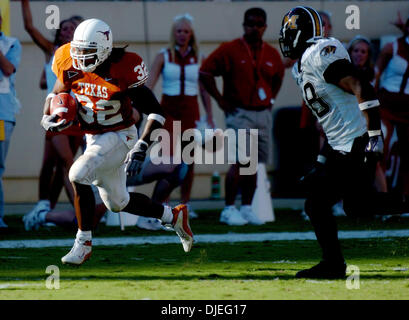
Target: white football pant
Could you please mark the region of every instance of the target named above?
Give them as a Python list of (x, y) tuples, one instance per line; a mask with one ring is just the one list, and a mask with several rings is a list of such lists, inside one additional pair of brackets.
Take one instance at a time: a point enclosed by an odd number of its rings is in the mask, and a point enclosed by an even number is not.
[(113, 212), (119, 212), (129, 203), (129, 195), (126, 185), (126, 176), (124, 160), (127, 154), (137, 141), (137, 131), (135, 125), (123, 130), (94, 135), (86, 134), (86, 151), (74, 163), (71, 168), (69, 174), (70, 181), (82, 184), (89, 185), (93, 184), (97, 187), (101, 198), (107, 208)]

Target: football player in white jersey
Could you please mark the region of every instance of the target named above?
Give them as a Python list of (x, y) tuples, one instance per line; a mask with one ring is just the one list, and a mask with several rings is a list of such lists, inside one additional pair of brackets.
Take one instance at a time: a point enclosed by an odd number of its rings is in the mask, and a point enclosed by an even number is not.
[(375, 192), (372, 187), (375, 170), (376, 155), (383, 152), (383, 140), (379, 112), (379, 104), (372, 86), (366, 81), (356, 76), (347, 51), (336, 38), (322, 38), (322, 21), (317, 11), (310, 7), (298, 6), (289, 11), (283, 18), (280, 34), (280, 46), (283, 56), (298, 60), (293, 69), (293, 75), (302, 92), (305, 101), (322, 126), (328, 141), (324, 153), (319, 155), (315, 169), (303, 179), (307, 190), (307, 198), (305, 204), (305, 210), (309, 217), (314, 228), (317, 239), (323, 251), (323, 260), (312, 268), (300, 271), (295, 276), (301, 278), (345, 278), (346, 266), (337, 235), (337, 226), (331, 208), (340, 198), (344, 200), (344, 210), (349, 216), (385, 214), (400, 214), (409, 208), (402, 196)]

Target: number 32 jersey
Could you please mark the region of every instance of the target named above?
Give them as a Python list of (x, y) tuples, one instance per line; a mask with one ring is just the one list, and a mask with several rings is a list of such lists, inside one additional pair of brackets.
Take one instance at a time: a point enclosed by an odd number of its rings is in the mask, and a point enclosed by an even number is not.
[(127, 52), (117, 61), (112, 61), (102, 75), (90, 72), (83, 72), (74, 68), (70, 54), (70, 44), (69, 43), (60, 47), (55, 54), (52, 66), (52, 70), (63, 84), (71, 88), (79, 103), (78, 117), (81, 129), (87, 133), (94, 134), (98, 134), (110, 131), (116, 131), (129, 127), (135, 123), (135, 121), (132, 116), (132, 108), (131, 101), (128, 96), (124, 93), (127, 89), (139, 86), (146, 82), (148, 75), (147, 69), (141, 57), (135, 53)]
[(334, 38), (324, 38), (318, 40), (305, 51), (300, 61), (295, 64), (292, 71), (293, 75), (302, 91), (305, 102), (317, 118), (327, 136), (328, 142), (333, 149), (347, 152), (351, 151), (354, 139), (364, 134), (367, 130), (366, 120), (358, 105), (355, 95), (346, 92), (337, 86), (327, 82), (324, 77), (324, 73), (329, 65), (339, 59), (346, 59), (350, 61), (349, 54), (340, 42)]

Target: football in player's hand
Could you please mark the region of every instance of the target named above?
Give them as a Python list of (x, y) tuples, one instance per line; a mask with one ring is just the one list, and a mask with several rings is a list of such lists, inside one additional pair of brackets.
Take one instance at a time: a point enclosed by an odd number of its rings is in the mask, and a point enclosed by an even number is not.
[(74, 120), (76, 116), (77, 108), (77, 103), (76, 99), (72, 97), (69, 93), (60, 93), (52, 98), (50, 105), (50, 115), (58, 114), (58, 122), (65, 119), (67, 123)]

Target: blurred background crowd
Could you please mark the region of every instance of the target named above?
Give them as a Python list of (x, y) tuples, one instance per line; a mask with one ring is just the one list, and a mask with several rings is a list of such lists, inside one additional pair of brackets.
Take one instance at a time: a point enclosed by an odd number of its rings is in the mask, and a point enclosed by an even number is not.
[[(95, 17), (106, 21), (112, 28), (116, 46), (129, 45), (128, 49), (141, 55), (149, 67), (150, 77), (146, 85), (154, 91), (166, 114), (167, 130), (172, 134), (172, 120), (182, 121), (182, 131), (191, 128), (259, 128), (265, 137), (259, 144), (259, 161), (264, 165), (258, 169), (267, 174), (268, 182), (262, 189), (273, 198), (303, 198), (303, 192), (296, 187), (298, 180), (313, 163), (325, 138), (310, 111), (302, 102), (302, 96), (291, 80), (291, 69), (295, 62), (282, 57), (277, 44), (282, 15), (296, 5), (297, 1), (151, 1), (59, 1), (7, 1), (1, 0), (0, 71), (0, 176), (2, 180), (0, 191), (0, 228), (7, 228), (6, 203), (35, 203), (23, 220), (27, 231), (48, 224), (67, 226), (75, 224), (75, 213), (68, 205), (66, 210), (55, 210), (57, 202), (72, 203), (72, 188), (68, 180), (68, 171), (76, 156), (83, 151), (83, 135), (69, 131), (58, 134), (45, 133), (40, 124), (44, 99), (56, 80), (51, 70), (52, 57), (56, 49), (72, 39), (75, 28), (82, 20)], [(375, 186), (378, 191), (395, 191), (409, 195), (409, 3), (402, 1), (357, 1), (351, 11), (345, 10), (352, 3), (340, 1), (306, 1), (320, 11), (326, 37), (334, 36), (345, 44), (357, 73), (371, 81), (381, 101), (382, 126), (385, 143), (384, 157), (378, 163)], [(260, 182), (256, 175), (243, 178), (235, 165), (198, 165), (152, 166), (148, 159), (141, 181), (129, 187), (138, 188), (160, 202), (178, 200), (189, 205), (192, 219), (197, 217), (195, 199), (220, 201), (220, 222), (231, 225), (260, 224), (273, 220), (261, 216), (254, 202)], [(162, 228), (155, 221), (139, 219), (140, 226), (149, 229)], [(230, 60), (231, 52), (244, 62), (242, 68)], [(58, 29), (47, 29), (47, 20), (57, 19)], [(98, 203), (98, 222), (106, 213), (106, 207)], [(349, 28), (345, 21), (355, 13), (355, 28)], [(333, 209), (336, 215), (344, 214), (340, 202)], [(265, 67), (264, 63), (272, 63), (272, 70)], [(250, 87), (256, 83), (254, 93)]]

